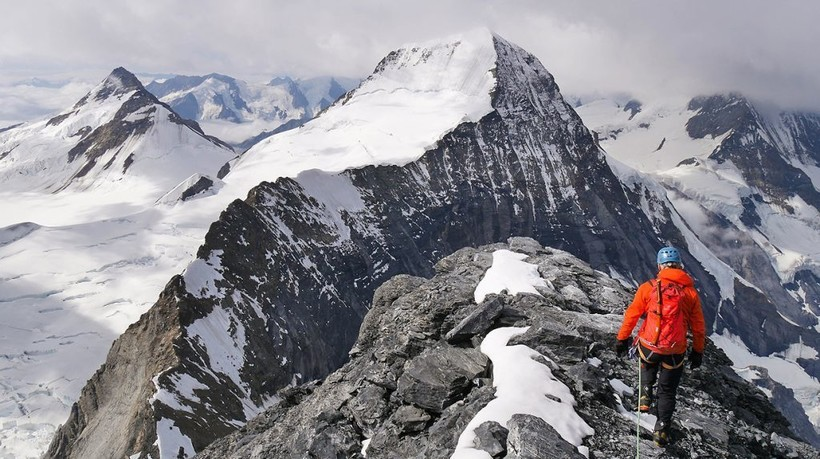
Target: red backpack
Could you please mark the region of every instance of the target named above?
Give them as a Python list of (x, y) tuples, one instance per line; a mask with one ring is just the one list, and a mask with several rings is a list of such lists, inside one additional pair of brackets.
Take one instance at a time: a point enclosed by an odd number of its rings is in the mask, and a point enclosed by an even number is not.
[(638, 335), (646, 344), (656, 348), (661, 351), (671, 349), (677, 344), (686, 342), (686, 327), (684, 313), (681, 304), (684, 298), (684, 287), (673, 282), (656, 279), (649, 282), (652, 286), (652, 293), (650, 301), (647, 307), (646, 317)]

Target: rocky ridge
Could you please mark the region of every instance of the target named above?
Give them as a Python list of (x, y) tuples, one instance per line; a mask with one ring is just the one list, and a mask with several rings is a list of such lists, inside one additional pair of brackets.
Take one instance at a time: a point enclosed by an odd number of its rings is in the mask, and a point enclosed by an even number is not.
[[(631, 298), (630, 290), (564, 251), (541, 247), (533, 239), (513, 238), (507, 243), (460, 250), (436, 263), (436, 275), (430, 279), (402, 275), (393, 278), (377, 289), (348, 363), (325, 379), (280, 390), (281, 401), (233, 434), (211, 444), (198, 458), (332, 458), (450, 458), (467, 423), (494, 398), (493, 364), (478, 348), (490, 331), (506, 327), (528, 327), (527, 331), (511, 340), (508, 346), (527, 346), (540, 354), (540, 364), (550, 367), (553, 376), (571, 390), (576, 412), (595, 432), (584, 438), (581, 450), (591, 458), (633, 457), (635, 450), (635, 419), (624, 406), (631, 406), (631, 388), (636, 386), (635, 361), (617, 358), (611, 350), (624, 306)], [(649, 429), (643, 428), (640, 439), (641, 454), (650, 457), (768, 457), (820, 457), (817, 450), (794, 439), (787, 422), (768, 401), (764, 394), (735, 375), (726, 356), (709, 342), (703, 367), (687, 371), (680, 389), (672, 444), (664, 451), (653, 445)], [(547, 422), (530, 414), (513, 414), (506, 422), (488, 421), (477, 429), (473, 447), (486, 453), (472, 457), (513, 458), (585, 457)], [(476, 304), (474, 291), (500, 249), (526, 254), (526, 262), (536, 266), (546, 286), (537, 288), (538, 294), (500, 292)], [(521, 405), (519, 413), (527, 413), (527, 407)]]

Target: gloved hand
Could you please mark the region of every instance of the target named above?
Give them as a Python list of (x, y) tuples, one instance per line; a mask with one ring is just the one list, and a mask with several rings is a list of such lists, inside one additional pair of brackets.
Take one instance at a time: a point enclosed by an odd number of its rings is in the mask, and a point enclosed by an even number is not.
[(615, 349), (617, 356), (623, 356), (627, 351), (629, 347), (629, 338), (621, 340), (618, 340), (616, 344)]
[(689, 354), (690, 367), (693, 369), (699, 368), (702, 364), (703, 358), (703, 353), (692, 350)]

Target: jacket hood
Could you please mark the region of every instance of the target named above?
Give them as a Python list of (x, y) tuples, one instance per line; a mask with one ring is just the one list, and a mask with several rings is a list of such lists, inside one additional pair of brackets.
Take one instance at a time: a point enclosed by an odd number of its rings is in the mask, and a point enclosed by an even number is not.
[(666, 280), (685, 286), (694, 286), (693, 278), (683, 270), (675, 268), (664, 268), (659, 271), (658, 278), (662, 281)]

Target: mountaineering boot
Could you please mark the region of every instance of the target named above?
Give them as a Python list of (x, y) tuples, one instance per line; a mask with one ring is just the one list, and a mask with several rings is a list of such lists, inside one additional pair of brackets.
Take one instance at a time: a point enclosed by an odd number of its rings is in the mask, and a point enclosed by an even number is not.
[(660, 447), (666, 447), (669, 443), (669, 433), (665, 430), (661, 430), (657, 431), (654, 431), (653, 435), (653, 439), (656, 445)]
[(651, 404), (651, 398), (650, 396), (646, 394), (642, 394), (640, 398), (639, 399), (638, 407), (639, 411), (644, 412), (649, 412)]
[(655, 426), (653, 434), (653, 439), (656, 445), (660, 447), (664, 447), (668, 445), (670, 441), (669, 431), (669, 427), (665, 422), (659, 421)]

